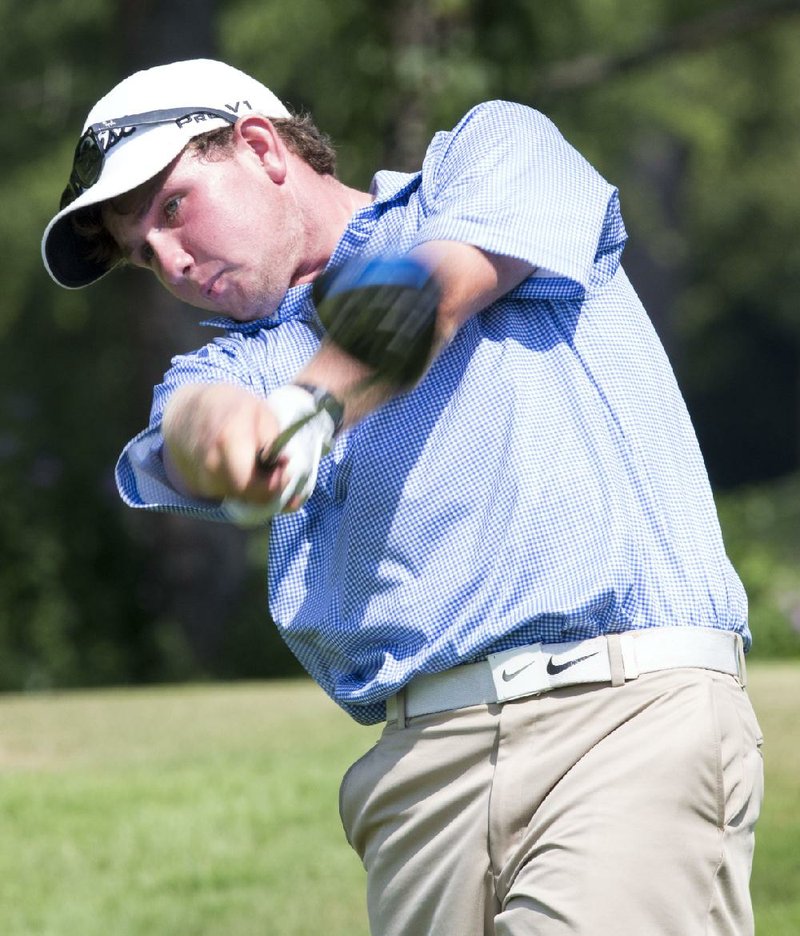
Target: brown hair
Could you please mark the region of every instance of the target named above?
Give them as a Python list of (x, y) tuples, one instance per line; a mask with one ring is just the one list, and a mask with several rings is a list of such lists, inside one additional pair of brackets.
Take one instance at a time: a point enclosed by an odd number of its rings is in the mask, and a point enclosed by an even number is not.
[[(86, 243), (88, 257), (111, 268), (123, 258), (119, 247), (103, 223), (103, 205), (107, 204), (119, 215), (135, 213), (150, 200), (171, 167), (171, 163), (159, 173), (133, 190), (111, 199), (75, 212), (71, 219), (74, 230)], [(286, 118), (277, 118), (271, 121), (287, 148), (302, 159), (319, 175), (335, 175), (336, 154), (330, 138), (316, 127), (309, 115), (304, 114)], [(234, 145), (234, 127), (231, 125), (194, 137), (185, 148), (202, 160), (212, 161), (232, 156)]]

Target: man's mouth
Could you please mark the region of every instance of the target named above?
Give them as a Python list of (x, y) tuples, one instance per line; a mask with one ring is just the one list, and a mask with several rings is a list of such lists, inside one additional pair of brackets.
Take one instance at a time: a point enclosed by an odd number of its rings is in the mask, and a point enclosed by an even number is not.
[(220, 292), (220, 281), (224, 271), (220, 271), (206, 281), (202, 288), (202, 294), (205, 299), (214, 301), (218, 296)]

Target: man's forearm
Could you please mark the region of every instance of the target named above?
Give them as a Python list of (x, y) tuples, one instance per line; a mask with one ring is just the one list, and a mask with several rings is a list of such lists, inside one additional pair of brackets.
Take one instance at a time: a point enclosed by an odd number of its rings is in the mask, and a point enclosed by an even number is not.
[(373, 369), (358, 361), (331, 342), (325, 340), (317, 353), (295, 377), (293, 382), (307, 384), (322, 388), (332, 394), (344, 407), (344, 426), (353, 426), (395, 395), (398, 388), (379, 378)]

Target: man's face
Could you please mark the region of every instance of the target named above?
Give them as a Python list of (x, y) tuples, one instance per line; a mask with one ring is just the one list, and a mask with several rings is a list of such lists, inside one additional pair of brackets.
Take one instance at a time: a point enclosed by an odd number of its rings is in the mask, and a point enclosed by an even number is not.
[(107, 206), (104, 210), (104, 222), (132, 265), (151, 270), (175, 297), (197, 307), (247, 322), (274, 312), (289, 287), (314, 278), (304, 266), (303, 221), (289, 184), (267, 171), (254, 150), (239, 142), (231, 156), (207, 160), (185, 151), (165, 172), (153, 195), (137, 213), (119, 214)]

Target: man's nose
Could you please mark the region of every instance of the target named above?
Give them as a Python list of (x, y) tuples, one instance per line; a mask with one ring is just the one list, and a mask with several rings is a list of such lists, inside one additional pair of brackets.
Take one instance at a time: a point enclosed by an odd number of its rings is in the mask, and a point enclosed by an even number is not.
[(160, 275), (166, 284), (173, 286), (179, 286), (187, 277), (192, 264), (192, 258), (172, 232), (166, 231), (152, 232), (148, 240), (155, 256)]

